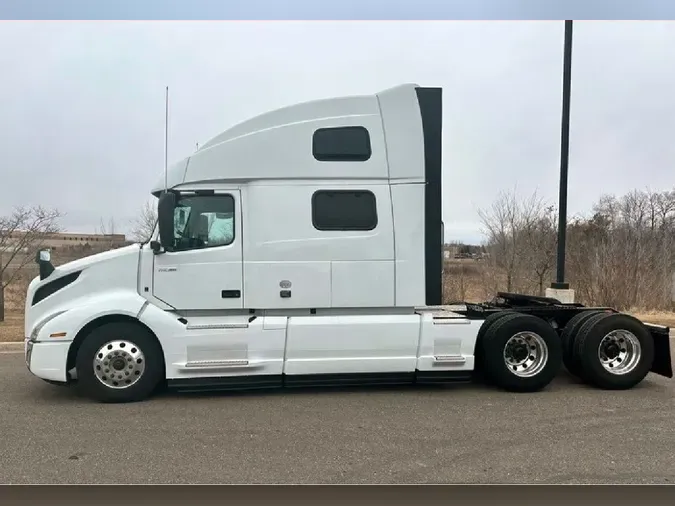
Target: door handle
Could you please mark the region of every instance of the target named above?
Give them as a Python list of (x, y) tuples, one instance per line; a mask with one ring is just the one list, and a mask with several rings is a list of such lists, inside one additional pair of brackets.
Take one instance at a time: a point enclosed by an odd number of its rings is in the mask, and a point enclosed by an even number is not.
[(240, 298), (241, 296), (241, 291), (239, 290), (222, 290), (221, 293), (221, 297), (224, 298)]

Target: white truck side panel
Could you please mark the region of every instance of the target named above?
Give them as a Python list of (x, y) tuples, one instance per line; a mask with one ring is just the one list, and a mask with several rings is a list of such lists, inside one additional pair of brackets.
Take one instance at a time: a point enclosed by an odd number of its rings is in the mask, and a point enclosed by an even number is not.
[(152, 306), (148, 306), (139, 319), (155, 332), (162, 336), (161, 342), (164, 349), (167, 379), (210, 377), (225, 377), (251, 375), (281, 375), (283, 368), (286, 333), (285, 328), (285, 318), (269, 317), (260, 317), (249, 322), (250, 315), (240, 315), (212, 317), (190, 317), (187, 326), (178, 321), (176, 315), (162, 311)]
[(331, 265), (331, 307), (393, 307), (395, 303), (395, 274), (393, 261), (333, 261)]
[(403, 315), (325, 316), (289, 317), (286, 351), (285, 373), (290, 375), (305, 374), (342, 373), (414, 372), (417, 360), (417, 352), (420, 327), (420, 316), (416, 314)]
[(395, 271), (395, 307), (409, 307), (424, 306), (426, 297), (425, 287), (424, 213), (418, 211), (424, 208), (424, 184), (407, 183), (391, 185), (391, 195), (393, 211), (396, 262)]
[(422, 320), (417, 363), (416, 368), (421, 371), (468, 371), (473, 370), (475, 361), (474, 350), (478, 331), (483, 322), (482, 320), (469, 320), (458, 315), (454, 317), (434, 317), (432, 311), (421, 311)]
[[(389, 189), (386, 182), (366, 181), (356, 183), (336, 180), (321, 182), (282, 184), (249, 184), (243, 191), (243, 221), (245, 233), (244, 260), (248, 262), (317, 261), (343, 261), (394, 260), (393, 224)], [(312, 196), (316, 191), (329, 189), (368, 190), (375, 195), (377, 204), (378, 224), (373, 231), (320, 231), (312, 225)]]
[[(353, 307), (357, 305), (376, 307), (389, 307), (394, 305), (394, 247), (391, 201), (388, 185), (365, 181), (361, 184), (345, 186), (344, 182), (337, 181), (315, 182), (308, 184), (250, 184), (243, 192), (244, 252), (244, 306), (251, 308), (275, 308)], [(370, 190), (375, 195), (379, 222), (374, 230), (346, 232), (317, 230), (312, 223), (312, 196), (317, 190), (343, 188)], [(291, 298), (280, 298), (281, 281), (290, 281)]]
[[(281, 262), (262, 262), (250, 261), (245, 263), (244, 303), (247, 308), (275, 308), (286, 309), (290, 308), (331, 307), (331, 265), (330, 261), (302, 262), (285, 261)], [(282, 298), (281, 294), (283, 281), (291, 281), (291, 286), (287, 288), (291, 293), (291, 298)]]
[[(387, 159), (390, 179), (394, 181), (401, 179), (416, 179), (423, 181), (425, 176), (424, 153), (424, 141), (421, 115), (418, 102), (414, 90), (409, 86), (400, 86), (378, 93), (377, 97), (380, 107), (382, 122), (386, 139)], [(417, 212), (421, 207), (412, 208)]]

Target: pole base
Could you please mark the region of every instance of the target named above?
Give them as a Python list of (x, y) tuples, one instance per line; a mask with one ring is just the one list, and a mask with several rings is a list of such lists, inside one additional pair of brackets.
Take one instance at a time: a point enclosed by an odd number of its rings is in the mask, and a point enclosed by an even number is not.
[(554, 298), (560, 301), (565, 304), (573, 304), (575, 300), (575, 291), (571, 289), (567, 288), (546, 288), (546, 297)]

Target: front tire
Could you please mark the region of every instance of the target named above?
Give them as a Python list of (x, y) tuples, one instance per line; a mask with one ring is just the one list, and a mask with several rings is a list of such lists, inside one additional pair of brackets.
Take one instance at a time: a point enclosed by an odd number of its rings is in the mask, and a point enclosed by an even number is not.
[(165, 377), (163, 352), (155, 337), (140, 325), (124, 322), (117, 322), (104, 325), (93, 330), (84, 340), (77, 353), (76, 362), (79, 389), (85, 396), (97, 401), (110, 403), (133, 402), (144, 400), (150, 396)]
[(486, 374), (496, 386), (508, 391), (519, 392), (531, 392), (538, 391), (548, 386), (558, 373), (562, 365), (562, 347), (556, 331), (545, 321), (534, 316), (516, 313), (503, 317), (490, 326), (481, 341)]

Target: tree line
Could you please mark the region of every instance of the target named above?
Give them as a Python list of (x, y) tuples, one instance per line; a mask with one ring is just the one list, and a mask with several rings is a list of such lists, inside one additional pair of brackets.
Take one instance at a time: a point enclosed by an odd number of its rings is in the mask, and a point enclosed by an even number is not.
[[(604, 195), (596, 202), (588, 216), (575, 216), (568, 221), (566, 247), (565, 277), (575, 291), (577, 301), (589, 305), (614, 307), (621, 310), (635, 308), (655, 310), (673, 310), (673, 287), (675, 268), (675, 191), (634, 190), (624, 195)], [(501, 290), (543, 295), (555, 276), (557, 241), (557, 213), (555, 207), (535, 194), (525, 199), (519, 199), (515, 191), (501, 193), (490, 207), (479, 211), (486, 238), (486, 247), (490, 255), (484, 278), (487, 291)]]

